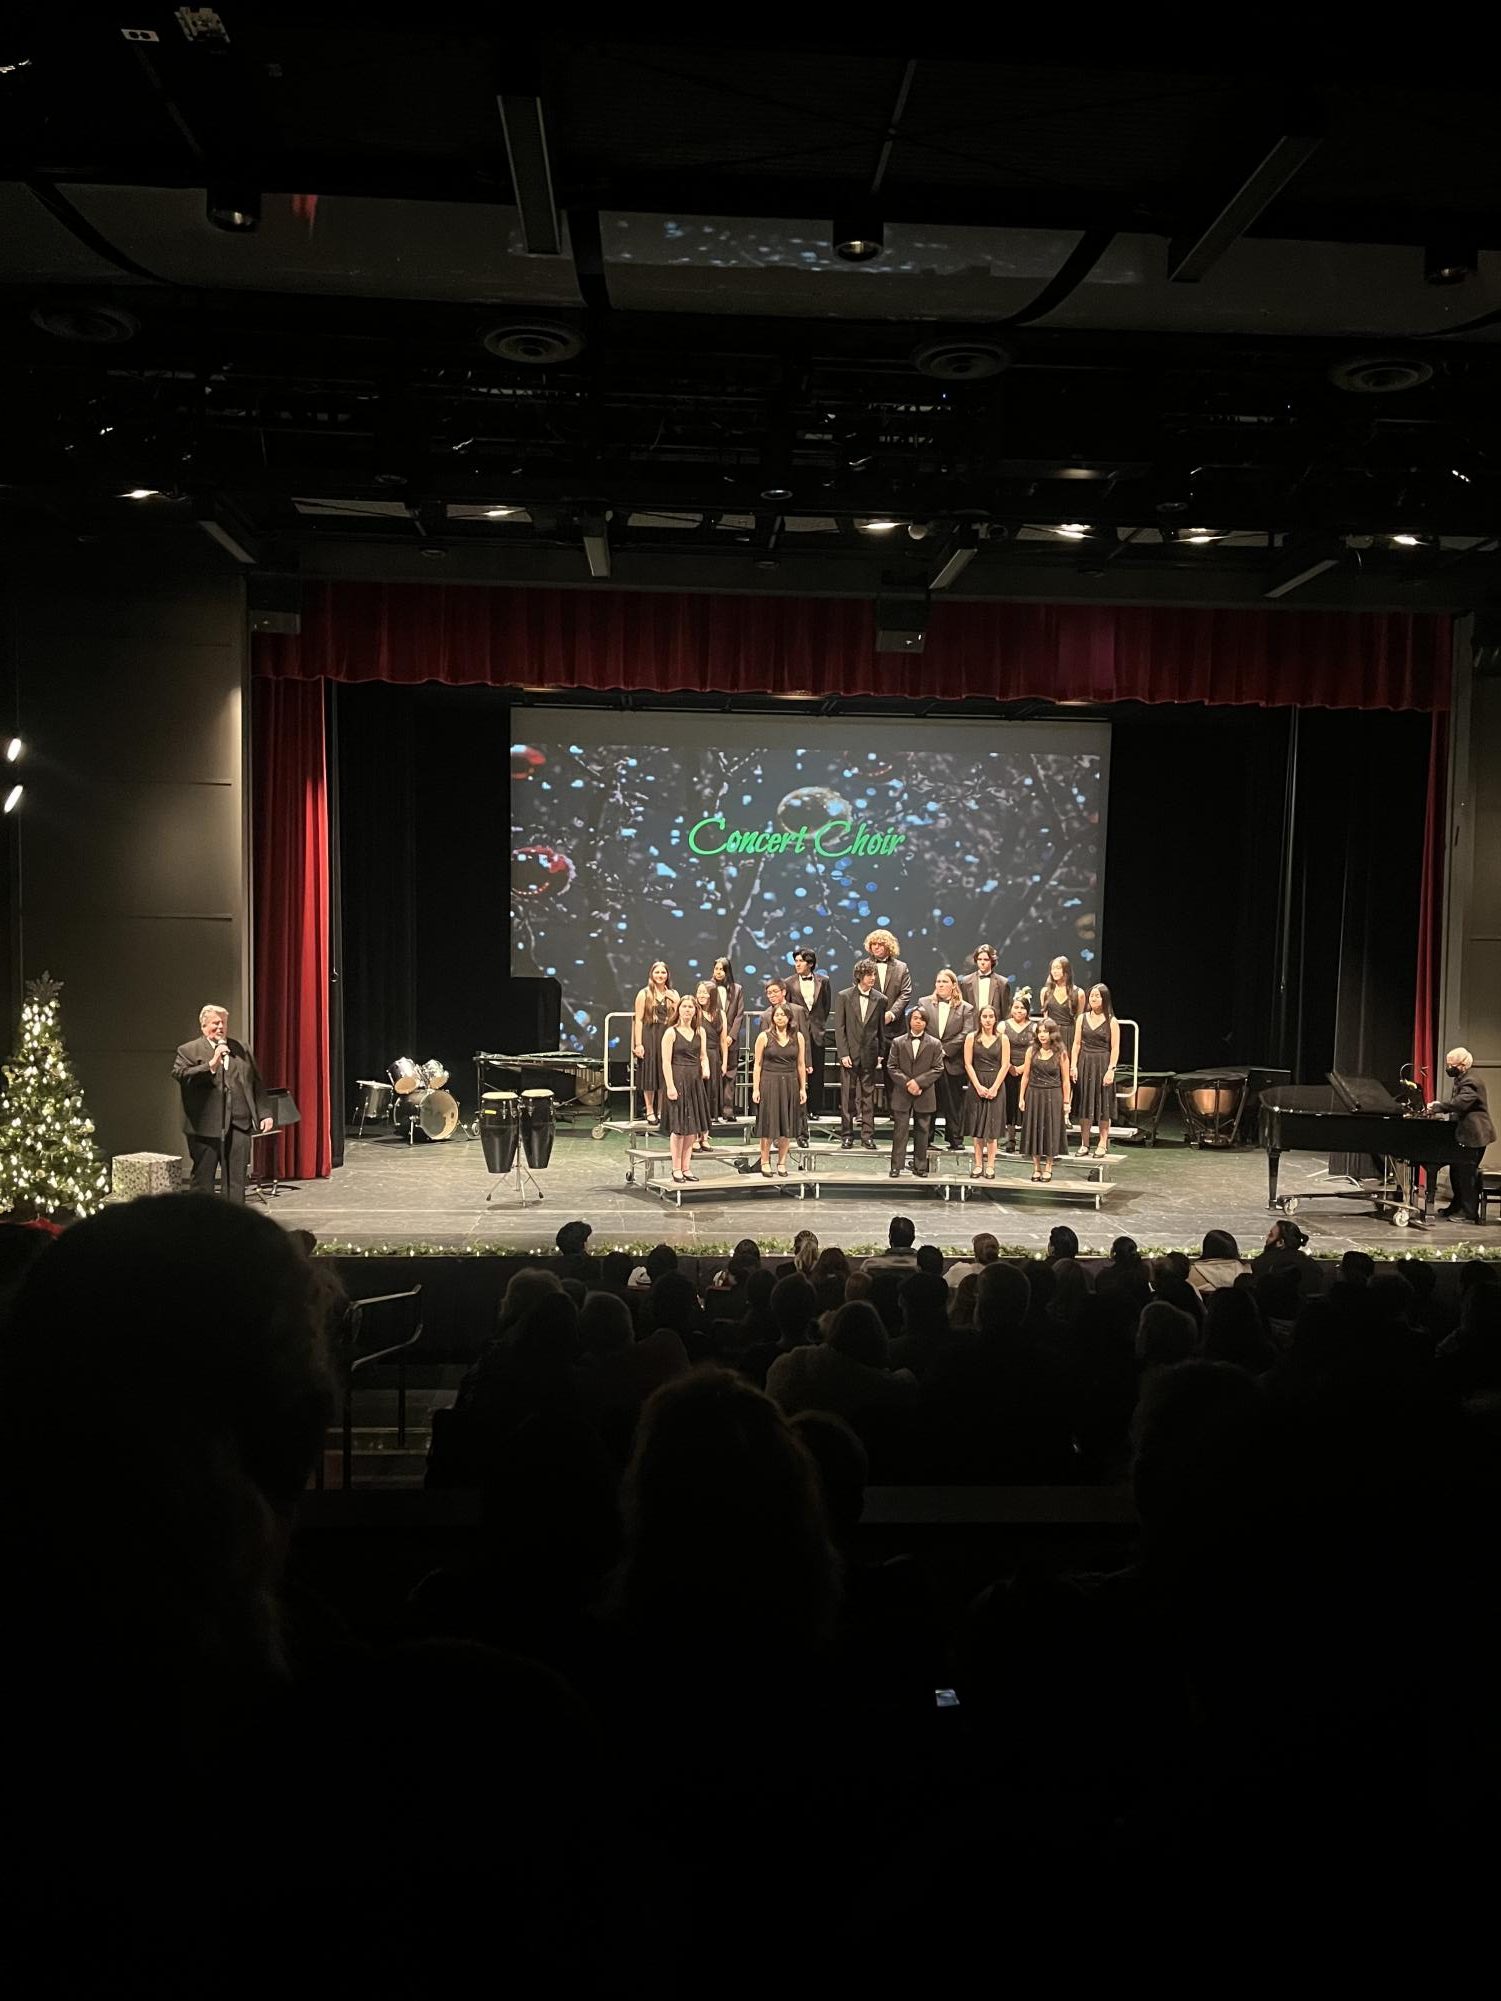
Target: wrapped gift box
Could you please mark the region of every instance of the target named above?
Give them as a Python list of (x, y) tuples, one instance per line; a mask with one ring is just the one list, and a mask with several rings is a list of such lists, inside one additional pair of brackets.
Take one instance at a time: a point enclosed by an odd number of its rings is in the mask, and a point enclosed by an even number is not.
[(175, 1192), (181, 1185), (183, 1163), (180, 1156), (150, 1152), (114, 1155), (111, 1166), (112, 1193), (118, 1199)]

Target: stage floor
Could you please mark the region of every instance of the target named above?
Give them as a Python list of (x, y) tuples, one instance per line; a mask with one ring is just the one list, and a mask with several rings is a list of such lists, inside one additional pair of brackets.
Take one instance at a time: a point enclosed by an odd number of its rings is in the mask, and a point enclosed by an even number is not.
[[(727, 1247), (743, 1235), (777, 1246), (808, 1226), (824, 1241), (849, 1248), (882, 1246), (891, 1214), (908, 1212), (918, 1224), (918, 1240), (965, 1251), (974, 1232), (989, 1229), (1007, 1246), (1042, 1247), (1055, 1222), (1071, 1223), (1087, 1253), (1103, 1254), (1116, 1235), (1132, 1235), (1143, 1248), (1195, 1247), (1207, 1226), (1231, 1229), (1244, 1249), (1260, 1246), (1268, 1224), (1265, 1155), (1259, 1151), (1199, 1151), (1167, 1139), (1154, 1148), (1124, 1143), (1111, 1153), (1111, 1191), (1098, 1212), (1079, 1183), (1073, 1194), (1002, 1181), (960, 1203), (957, 1186), (945, 1202), (933, 1181), (889, 1180), (886, 1152), (823, 1156), (833, 1173), (869, 1177), (869, 1192), (843, 1185), (800, 1200), (798, 1179), (767, 1183), (716, 1165), (707, 1173), (736, 1193), (699, 1188), (680, 1208), (626, 1179), (625, 1140), (613, 1133), (596, 1142), (584, 1125), (559, 1134), (549, 1169), (538, 1177), (546, 1199), (519, 1207), (513, 1181), (487, 1175), (480, 1146), (462, 1135), (447, 1143), (414, 1145), (385, 1134), (347, 1142), (345, 1164), (326, 1181), (285, 1188), (267, 1207), (281, 1225), (315, 1231), (322, 1242), (366, 1249), (419, 1245), (445, 1251), (550, 1249), (556, 1228), (575, 1216), (593, 1225), (592, 1251), (669, 1241), (687, 1250)], [(1438, 1221), (1425, 1229), (1399, 1229), (1356, 1201), (1303, 1200), (1297, 1218), (1317, 1255), (1357, 1247), (1394, 1258), (1420, 1246), (1431, 1253), (1501, 1248), (1501, 1230)], [(1282, 1156), (1279, 1193), (1302, 1197), (1327, 1185), (1320, 1157), (1293, 1153)], [(967, 1171), (967, 1155), (935, 1154), (935, 1171), (945, 1177)]]

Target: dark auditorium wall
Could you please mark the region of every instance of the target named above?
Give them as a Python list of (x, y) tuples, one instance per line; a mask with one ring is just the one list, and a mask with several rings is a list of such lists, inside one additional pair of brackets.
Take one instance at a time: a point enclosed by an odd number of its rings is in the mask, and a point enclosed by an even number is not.
[[(17, 825), (21, 889), (16, 976), (49, 971), (63, 982), (63, 1029), (105, 1152), (182, 1149), (178, 1095), (169, 1075), (173, 1048), (194, 1032), (199, 1006), (222, 1000), (246, 1033), (249, 964), (243, 704), (247, 660), (243, 582), (232, 563), (206, 545), (201, 565), (179, 552), (159, 566), (147, 548), (135, 548), (128, 564), (84, 548), (53, 564), (31, 555), (3, 581), (3, 644), (26, 754), (18, 773), (27, 786)], [(3, 1039), (8, 1050), (15, 1023), (8, 1018)]]

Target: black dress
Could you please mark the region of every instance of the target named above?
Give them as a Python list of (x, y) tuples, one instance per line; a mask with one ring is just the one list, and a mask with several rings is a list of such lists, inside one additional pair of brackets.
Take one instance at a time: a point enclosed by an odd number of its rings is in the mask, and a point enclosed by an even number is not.
[[(983, 1142), (1002, 1139), (1004, 1135), (1004, 1095), (998, 1095), (995, 1099), (977, 1097), (972, 1090), (968, 1095), (966, 1127), (969, 1136)], [(1007, 1059), (1007, 1043), (998, 1035), (987, 1050), (977, 1033), (972, 1044), (971, 1061), (975, 1076), (986, 1089), (995, 1084)]]
[(677, 998), (669, 992), (663, 999), (655, 1000), (648, 994), (647, 1004), (642, 1014), (642, 1039), (644, 1054), (638, 1067), (638, 1086), (644, 1095), (655, 1097), (662, 1091), (661, 1038), (666, 1027), (672, 1023), (677, 1011)]
[(702, 1076), (699, 1036), (686, 1037), (676, 1028), (672, 1028), (672, 1081), (677, 1093), (676, 1099), (664, 1097), (663, 1122), (667, 1131), (674, 1135), (702, 1135), (709, 1127), (709, 1109), (705, 1081)]
[(1070, 985), (1065, 1002), (1057, 1001), (1055, 987), (1051, 981), (1043, 986), (1040, 1013), (1042, 1018), (1051, 1020), (1058, 1029), (1063, 1048), (1071, 1051), (1078, 1013), (1076, 1005), (1079, 990)]
[(1027, 1085), (1027, 1095), (1023, 1118), (1021, 1145), (1023, 1153), (1045, 1160), (1055, 1158), (1065, 1150), (1065, 1132), (1061, 1072), (1057, 1056), (1041, 1058), (1034, 1049)]
[(1108, 1017), (1096, 1029), (1085, 1015), (1082, 1023), (1079, 1060), (1076, 1070), (1073, 1109), (1075, 1123), (1109, 1123), (1114, 1117), (1114, 1087), (1106, 1087), (1104, 1079), (1110, 1060), (1111, 1024)]
[(790, 1035), (785, 1045), (779, 1044), (774, 1034), (768, 1032), (762, 1059), (760, 1103), (757, 1109), (757, 1138), (776, 1140), (799, 1138), (802, 1122), (802, 1109), (799, 1102), (800, 1080), (797, 1038)]
[(721, 1021), (711, 1020), (706, 1013), (701, 1016), (710, 1071), (706, 1092), (712, 1121), (720, 1116), (723, 1096), (724, 1064), (720, 1040)]
[(1035, 1045), (1035, 1030), (1030, 1021), (1019, 1027), (1008, 1019), (1001, 1026), (1009, 1051), (1008, 1073), (1005, 1080), (1003, 1099), (996, 1102), (1004, 1104), (1004, 1123), (1009, 1128), (1016, 1125), (1019, 1117), (1018, 1104), (1020, 1089), (1020, 1075), (1010, 1075), (1009, 1064), (1023, 1065), (1027, 1052)]

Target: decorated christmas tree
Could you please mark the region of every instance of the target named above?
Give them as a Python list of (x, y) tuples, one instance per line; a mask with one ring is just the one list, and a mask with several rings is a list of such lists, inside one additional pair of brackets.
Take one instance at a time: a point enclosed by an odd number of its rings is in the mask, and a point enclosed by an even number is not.
[(66, 1209), (83, 1216), (97, 1210), (108, 1191), (108, 1178), (93, 1141), (94, 1125), (85, 1112), (82, 1090), (72, 1072), (61, 1035), (59, 1016), (60, 984), (45, 973), (27, 984), (16, 1054), (3, 1068), (8, 1087), (0, 1113), (0, 1214), (28, 1201), (44, 1216)]

